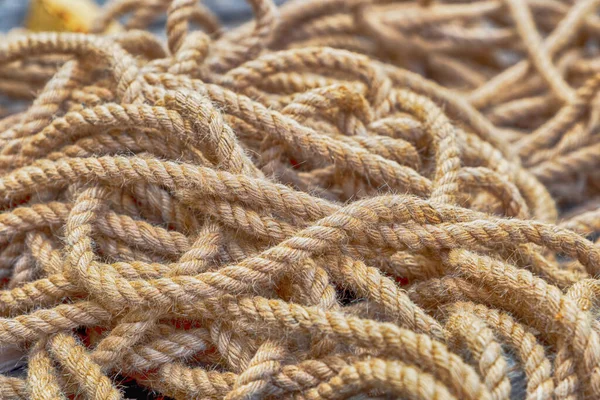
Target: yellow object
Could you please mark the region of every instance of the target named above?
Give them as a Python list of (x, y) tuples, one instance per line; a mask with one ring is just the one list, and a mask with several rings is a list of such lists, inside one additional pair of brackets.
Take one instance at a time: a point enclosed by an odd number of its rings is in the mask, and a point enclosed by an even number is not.
[[(100, 11), (99, 6), (91, 0), (31, 0), (29, 12), (26, 23), (26, 27), (30, 30), (35, 31), (57, 31), (80, 32), (89, 32), (91, 28), (93, 21)], [(118, 24), (113, 24), (109, 30), (115, 30)]]

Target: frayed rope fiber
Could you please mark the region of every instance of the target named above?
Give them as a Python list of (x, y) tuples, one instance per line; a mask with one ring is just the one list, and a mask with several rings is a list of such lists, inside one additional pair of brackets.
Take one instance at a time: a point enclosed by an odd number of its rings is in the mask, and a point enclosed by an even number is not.
[[(178, 399), (338, 399), (342, 398), (471, 399), (600, 399), (600, 325), (597, 318), (600, 289), (600, 200), (600, 19), (597, 13), (600, 0), (506, 0), (466, 1), (294, 0), (277, 9), (270, 0), (250, 0), (256, 18), (250, 23), (229, 31), (197, 0), (109, 1), (92, 34), (9, 32), (0, 41), (0, 91), (13, 100), (1, 111), (0, 132), (0, 356), (23, 352), (24, 374), (0, 376), (0, 399), (121, 399), (128, 379), (156, 396)], [(143, 29), (166, 13), (166, 40)], [(121, 31), (101, 34), (117, 17), (124, 23)]]

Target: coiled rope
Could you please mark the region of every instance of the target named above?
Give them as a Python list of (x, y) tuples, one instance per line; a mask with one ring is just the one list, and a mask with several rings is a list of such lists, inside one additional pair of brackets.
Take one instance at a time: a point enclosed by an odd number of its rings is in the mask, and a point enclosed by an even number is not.
[[(91, 34), (10, 32), (0, 40), (0, 91), (14, 102), (0, 121), (0, 360), (22, 350), (27, 366), (24, 376), (0, 376), (0, 399), (124, 399), (124, 379), (173, 399), (337, 399), (360, 395), (370, 398), (534, 400), (600, 398), (600, 326), (597, 319), (600, 287), (600, 181), (600, 118), (597, 94), (600, 84), (600, 0), (497, 0), (473, 1), (295, 0), (278, 9), (268, 0), (251, 0), (255, 21), (227, 32), (211, 12), (195, 0), (109, 1)], [(166, 41), (143, 29), (166, 13)], [(114, 18), (125, 18), (123, 32), (102, 34)]]

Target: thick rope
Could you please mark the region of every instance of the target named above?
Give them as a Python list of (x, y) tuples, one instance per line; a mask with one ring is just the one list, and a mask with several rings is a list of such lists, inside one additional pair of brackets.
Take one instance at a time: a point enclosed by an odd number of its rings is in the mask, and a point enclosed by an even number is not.
[[(175, 399), (339, 398), (484, 399), (600, 399), (600, 280), (600, 147), (598, 95), (600, 72), (598, 0), (562, 1), (487, 0), (480, 2), (455, 1), (293, 0), (278, 9), (271, 0), (251, 0), (255, 21), (227, 32), (207, 7), (194, 0), (110, 0), (89, 33), (10, 32), (0, 43), (0, 92), (14, 102), (0, 114), (0, 372), (7, 372), (23, 359), (27, 372), (0, 375), (0, 399), (123, 399), (132, 385)], [(165, 17), (166, 41), (142, 29)], [(124, 23), (119, 33), (103, 34), (116, 18)]]

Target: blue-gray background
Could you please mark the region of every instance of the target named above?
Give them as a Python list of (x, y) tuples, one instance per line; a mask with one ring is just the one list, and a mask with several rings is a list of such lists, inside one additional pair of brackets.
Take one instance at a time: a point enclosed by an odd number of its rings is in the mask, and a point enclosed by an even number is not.
[[(223, 23), (227, 25), (234, 25), (248, 19), (251, 15), (251, 9), (245, 0), (204, 0), (203, 3), (217, 14)], [(7, 31), (11, 29), (22, 25), (26, 15), (29, 1), (25, 0), (0, 0), (0, 31)], [(97, 3), (102, 4), (107, 0), (95, 0)], [(286, 0), (276, 0), (276, 3), (281, 4)]]

